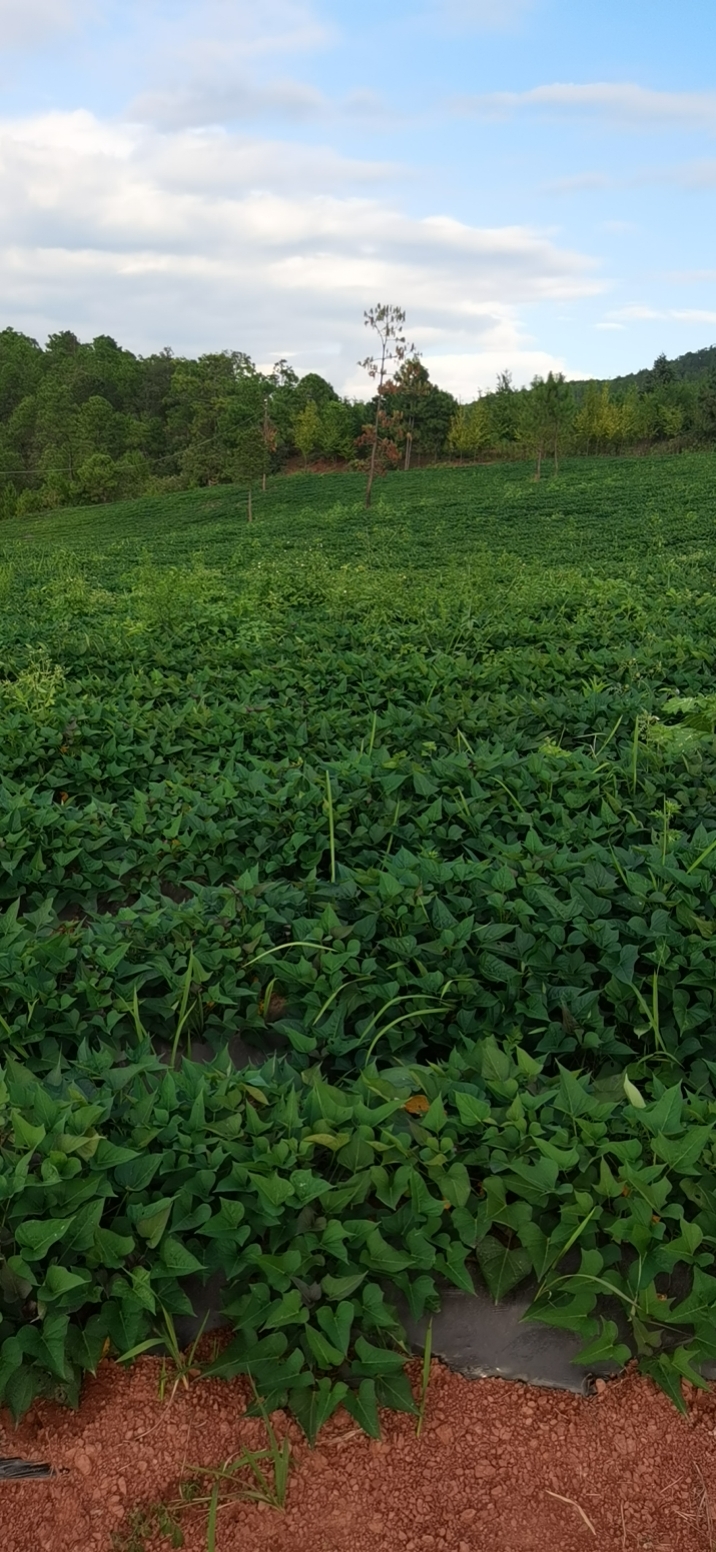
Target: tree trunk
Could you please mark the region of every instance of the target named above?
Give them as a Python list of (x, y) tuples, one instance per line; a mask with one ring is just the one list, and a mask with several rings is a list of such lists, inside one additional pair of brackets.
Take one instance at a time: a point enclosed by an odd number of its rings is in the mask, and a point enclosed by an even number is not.
[(558, 473), (558, 439), (559, 438), (555, 437), (554, 448), (554, 470), (555, 474)]
[(413, 435), (412, 431), (408, 431), (406, 435), (406, 445), (405, 452), (404, 471), (407, 473), (410, 467)]
[(374, 436), (372, 444), (365, 499), (365, 506), (367, 510), (371, 505), (371, 501), (372, 485), (374, 480), (377, 452), (378, 435), (380, 419), (380, 395), (379, 393), (374, 428)]
[(252, 506), (252, 491), (249, 485), (247, 503), (247, 520), (249, 524), (253, 521)]
[(537, 451), (537, 465), (535, 478), (538, 482), (541, 477), (541, 465), (543, 453), (541, 444), (540, 444)]
[(265, 495), (266, 489), (266, 472), (264, 469), (262, 477), (262, 491)]

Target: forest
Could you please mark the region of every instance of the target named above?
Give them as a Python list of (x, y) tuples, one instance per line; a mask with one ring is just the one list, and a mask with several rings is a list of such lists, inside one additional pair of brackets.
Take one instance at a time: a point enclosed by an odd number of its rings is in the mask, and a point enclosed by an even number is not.
[(268, 475), (308, 468), (361, 468), (369, 462), (374, 438), (380, 439), (377, 472), (446, 460), (466, 462), (534, 457), (537, 477), (547, 456), (555, 469), (563, 455), (685, 450), (716, 442), (716, 366), (710, 349), (671, 362), (661, 355), (651, 369), (611, 382), (568, 382), (558, 373), (535, 379), (529, 388), (516, 389), (507, 371), (500, 375), (495, 389), (463, 404), (431, 381), (427, 368), (415, 354), (405, 358), (382, 387), (380, 404), (368, 378), (365, 402), (342, 398), (330, 383), (314, 372), (302, 377), (283, 359), (268, 372), (259, 370), (246, 354), (235, 351), (208, 353), (195, 360), (175, 356), (169, 348), (141, 358), (103, 334), (84, 344), (70, 331), (51, 334), (44, 348), (28, 336), (8, 327), (0, 332), (0, 518), (224, 483), (265, 483)]

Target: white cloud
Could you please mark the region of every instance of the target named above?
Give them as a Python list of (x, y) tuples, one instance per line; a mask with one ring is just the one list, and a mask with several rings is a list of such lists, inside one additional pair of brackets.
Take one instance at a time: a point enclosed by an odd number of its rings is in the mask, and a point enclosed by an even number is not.
[(646, 165), (627, 171), (608, 173), (596, 171), (588, 171), (572, 174), (545, 182), (542, 186), (544, 192), (554, 195), (567, 195), (584, 192), (598, 192), (620, 189), (639, 189), (652, 185), (672, 187), (695, 191), (712, 188), (716, 185), (716, 158), (704, 158), (687, 162)]
[(385, 123), (393, 114), (374, 91), (354, 91), (342, 99), (333, 100), (315, 88), (291, 79), (277, 79), (263, 83), (235, 77), (213, 80), (193, 79), (189, 86), (172, 89), (153, 89), (139, 94), (128, 107), (126, 117), (162, 129), (202, 128), (236, 124), (263, 118), (290, 120), (295, 123), (347, 119)]
[(603, 191), (612, 187), (614, 182), (613, 178), (602, 172), (593, 171), (569, 175), (549, 182), (543, 185), (545, 192), (558, 195), (588, 192)]
[[(292, 79), (268, 79), (287, 56), (294, 65), (297, 56), (322, 50), (336, 34), (321, 18), (311, 0), (187, 0), (0, 0), (0, 53), (20, 47), (37, 53), (61, 35), (81, 34), (83, 67), (92, 69), (97, 82), (109, 71), (113, 98), (119, 85), (131, 100), (130, 115), (170, 127), (240, 120), (268, 113), (300, 119), (326, 113), (332, 104), (311, 86)], [(341, 107), (360, 114), (374, 108), (370, 93), (353, 93)]]
[(394, 170), (384, 164), (349, 160), (328, 149), (257, 140), (221, 131), (160, 134), (143, 127), (101, 123), (84, 111), (0, 124), (0, 201), (5, 217), (0, 245), (0, 282), (4, 321), (40, 337), (50, 330), (70, 326), (82, 335), (105, 332), (144, 352), (168, 342), (186, 353), (231, 346), (248, 350), (259, 362), (289, 354), (300, 369), (328, 370), (338, 386), (357, 385), (354, 364), (363, 351), (362, 311), (380, 297), (405, 305), (416, 343), (445, 367), (459, 391), (471, 372), (477, 387), (486, 377), (479, 361), (486, 355), (491, 381), (496, 363), (516, 366), (525, 355), (524, 377), (554, 361), (535, 352), (521, 321), (523, 307), (598, 293), (604, 287), (590, 258), (557, 245), (551, 236), (524, 227), (476, 228), (440, 214), (407, 215), (387, 192)]
[[(167, 46), (197, 69), (205, 63), (227, 65), (227, 50), (235, 50), (241, 59), (280, 52), (293, 54), (322, 47), (334, 36), (333, 30), (322, 20), (309, 0), (262, 0), (260, 5), (254, 0), (185, 0), (181, 8), (171, 4), (163, 11), (162, 48)], [(133, 0), (139, 17), (147, 19), (146, 0)], [(157, 18), (152, 24), (157, 28)]]
[(705, 323), (712, 324), (716, 323), (716, 311), (704, 309), (673, 309), (668, 312), (667, 316), (671, 317), (678, 321), (699, 324)]
[(5, 51), (28, 48), (35, 50), (53, 39), (58, 33), (71, 32), (94, 13), (94, 0), (0, 0), (0, 56)]
[(705, 282), (711, 284), (716, 280), (716, 269), (710, 268), (702, 268), (700, 269), (687, 269), (676, 271), (666, 272), (663, 278), (670, 282), (678, 284), (699, 284)]
[(439, 0), (439, 7), (435, 5), (435, 11), (439, 16), (441, 22), (453, 27), (489, 31), (503, 31), (513, 29), (534, 6), (535, 0)]
[(610, 312), (599, 328), (622, 327), (629, 322), (652, 321), (656, 320), (698, 324), (716, 324), (716, 311), (707, 309), (681, 308), (657, 308), (644, 304), (634, 304)]
[(178, 9), (136, 4), (131, 13), (132, 50), (142, 59), (145, 85), (131, 102), (127, 116), (171, 128), (232, 122), (269, 114), (300, 120), (325, 115), (331, 106), (329, 100), (313, 87), (291, 78), (264, 79), (267, 68), (273, 69), (278, 58), (323, 49), (333, 36), (307, 0), (263, 0), (259, 6), (252, 0), (188, 0)]
[(195, 79), (187, 88), (149, 90), (139, 95), (128, 107), (128, 117), (166, 129), (202, 127), (255, 119), (266, 115), (302, 121), (325, 117), (331, 108), (324, 95), (313, 88), (296, 81), (274, 81), (265, 85), (237, 79), (215, 83)]
[(716, 161), (712, 159), (703, 159), (697, 162), (693, 162), (670, 168), (664, 169), (659, 177), (659, 181), (674, 183), (690, 189), (712, 188), (716, 183)]
[(459, 111), (492, 117), (506, 117), (520, 110), (540, 110), (550, 112), (593, 115), (605, 119), (613, 126), (655, 129), (716, 130), (716, 92), (675, 92), (651, 90), (634, 83), (555, 83), (538, 86), (522, 92), (500, 92), (456, 98), (453, 105)]
[[(481, 342), (479, 352), (450, 353), (425, 353), (423, 359), (433, 381), (450, 391), (462, 402), (470, 402), (482, 392), (494, 390), (498, 375), (506, 370), (510, 371), (515, 387), (528, 385), (536, 375), (546, 376), (549, 372), (567, 372), (564, 359), (543, 351), (531, 349), (530, 344), (514, 321), (503, 320), (487, 332)], [(361, 389), (356, 381), (356, 394)]]
[(633, 321), (649, 321), (667, 317), (668, 313), (643, 304), (636, 304), (615, 310), (608, 315), (608, 321), (612, 322)]

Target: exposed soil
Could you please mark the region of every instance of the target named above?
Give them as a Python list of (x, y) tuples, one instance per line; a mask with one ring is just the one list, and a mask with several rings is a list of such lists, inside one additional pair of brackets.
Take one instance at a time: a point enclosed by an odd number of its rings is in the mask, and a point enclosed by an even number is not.
[[(649, 1382), (634, 1374), (604, 1385), (592, 1399), (495, 1380), (467, 1381), (434, 1363), (422, 1438), (416, 1439), (414, 1418), (386, 1414), (382, 1443), (369, 1441), (342, 1410), (327, 1426), (314, 1453), (291, 1425), (292, 1464), (285, 1512), (241, 1501), (218, 1508), (216, 1552), (542, 1552), (637, 1552), (712, 1552), (716, 1544), (716, 1396), (688, 1391), (689, 1415), (684, 1418)], [(192, 1466), (220, 1466), (246, 1445), (259, 1448), (265, 1439), (262, 1421), (243, 1417), (247, 1393), (239, 1382), (198, 1381), (159, 1396), (160, 1363), (143, 1359), (128, 1373), (106, 1361), (86, 1387), (81, 1408), (75, 1415), (47, 1402), (38, 1404), (16, 1432), (5, 1415), (0, 1426), (0, 1454), (49, 1461), (59, 1474), (51, 1481), (0, 1482), (0, 1545), (4, 1552), (137, 1552), (159, 1552), (172, 1544), (151, 1515), (151, 1505), (175, 1503)], [(207, 1508), (192, 1506), (180, 1510), (187, 1552), (207, 1552)], [(286, 1420), (279, 1413), (275, 1421), (279, 1435), (287, 1432)]]

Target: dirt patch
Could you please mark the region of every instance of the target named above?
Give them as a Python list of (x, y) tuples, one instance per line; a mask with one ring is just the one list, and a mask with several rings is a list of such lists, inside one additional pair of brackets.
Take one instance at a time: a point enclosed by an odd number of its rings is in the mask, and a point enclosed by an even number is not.
[[(366, 1439), (342, 1410), (326, 1427), (314, 1452), (279, 1413), (276, 1431), (291, 1438), (292, 1463), (285, 1511), (242, 1502), (218, 1508), (216, 1552), (523, 1552), (582, 1552), (593, 1545), (595, 1552), (712, 1552), (716, 1520), (716, 1397), (689, 1391), (689, 1416), (683, 1417), (647, 1380), (635, 1374), (599, 1387), (592, 1399), (495, 1380), (470, 1382), (434, 1363), (422, 1436), (416, 1439), (414, 1418), (385, 1414), (381, 1443)], [(151, 1506), (172, 1507), (192, 1466), (215, 1467), (264, 1441), (263, 1423), (245, 1417), (246, 1391), (240, 1382), (198, 1381), (159, 1398), (161, 1364), (143, 1359), (128, 1374), (107, 1361), (87, 1385), (78, 1414), (40, 1402), (16, 1432), (3, 1417), (0, 1453), (50, 1461), (57, 1474), (52, 1481), (0, 1482), (0, 1544), (5, 1552), (141, 1552), (157, 1552), (171, 1545)], [(179, 1512), (187, 1552), (207, 1552), (207, 1509), (189, 1506)]]

